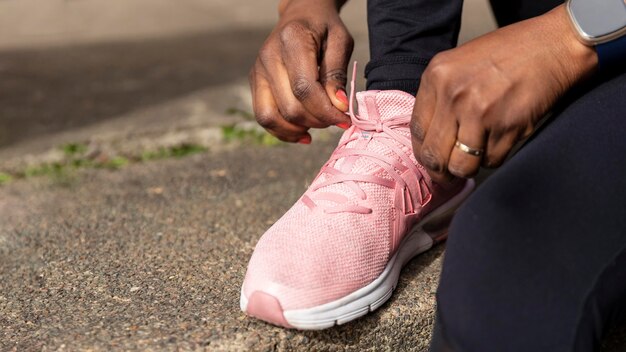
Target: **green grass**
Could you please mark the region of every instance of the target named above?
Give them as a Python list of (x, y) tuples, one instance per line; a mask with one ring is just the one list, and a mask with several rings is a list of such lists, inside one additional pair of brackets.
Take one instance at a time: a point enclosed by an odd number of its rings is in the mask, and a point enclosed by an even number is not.
[[(226, 125), (221, 127), (224, 138), (227, 142), (236, 141), (251, 142), (257, 144), (268, 146), (274, 146), (282, 143), (282, 142), (267, 132), (255, 129), (243, 128), (236, 125)], [(255, 121), (254, 113), (238, 108), (231, 107), (224, 112), (229, 115), (239, 116), (248, 121)]]
[(274, 146), (283, 143), (275, 137), (264, 131), (260, 131), (256, 129), (247, 129), (232, 125), (227, 126), (222, 126), (222, 133), (226, 142), (237, 141), (252, 142), (258, 144), (268, 146)]
[(75, 177), (72, 171), (76, 168), (69, 164), (58, 162), (57, 162), (34, 166), (30, 166), (21, 172), (14, 176), (18, 178), (48, 177), (57, 184), (68, 185), (73, 181)]
[(97, 167), (101, 167), (116, 170), (114, 169), (119, 169), (124, 167), (129, 164), (130, 160), (122, 156), (117, 156), (97, 165)]
[(3, 185), (8, 183), (12, 181), (13, 177), (11, 175), (1, 172), (0, 173), (0, 185)]
[[(54, 163), (38, 165), (36, 166), (30, 166), (26, 168), (23, 172), (23, 177), (27, 178), (48, 175), (48, 176), (59, 175), (65, 172), (67, 167), (64, 163), (55, 162)], [(21, 174), (17, 176), (22, 176)]]
[(80, 143), (67, 143), (69, 144), (62, 145), (60, 148), (64, 153), (67, 156), (71, 156), (79, 154), (83, 154), (87, 149), (87, 145)]
[(16, 179), (39, 177), (47, 177), (64, 184), (68, 184), (74, 179), (75, 171), (82, 169), (102, 169), (117, 170), (123, 168), (132, 163), (171, 158), (180, 158), (189, 155), (205, 152), (209, 149), (203, 146), (194, 144), (183, 144), (178, 146), (168, 147), (164, 147), (154, 152), (146, 152), (138, 156), (113, 156), (109, 158), (93, 157), (86, 155), (87, 145), (80, 143), (68, 143), (58, 148), (63, 151), (64, 157), (62, 161), (33, 165), (12, 173), (0, 172), (0, 186), (7, 184)]
[(155, 160), (169, 158), (179, 158), (190, 155), (195, 154), (206, 152), (208, 149), (205, 147), (199, 145), (189, 144), (184, 144), (182, 145), (173, 147), (165, 148), (161, 148), (155, 151), (144, 152), (141, 156), (141, 160), (144, 161)]

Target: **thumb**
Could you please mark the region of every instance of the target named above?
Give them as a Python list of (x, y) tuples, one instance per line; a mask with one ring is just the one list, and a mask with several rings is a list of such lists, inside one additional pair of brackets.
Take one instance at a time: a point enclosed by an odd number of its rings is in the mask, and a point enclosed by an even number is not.
[[(328, 96), (334, 107), (343, 112), (348, 111), (348, 99), (346, 93), (347, 71), (347, 67), (353, 50), (354, 42), (352, 38), (344, 27), (335, 31), (330, 31), (327, 40), (320, 65), (320, 80), (324, 87)], [(346, 122), (350, 121), (346, 116)]]

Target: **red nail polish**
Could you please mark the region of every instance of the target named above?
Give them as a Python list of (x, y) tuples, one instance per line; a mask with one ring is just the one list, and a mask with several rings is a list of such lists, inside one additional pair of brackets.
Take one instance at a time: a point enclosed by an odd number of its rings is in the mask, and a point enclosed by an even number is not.
[(298, 143), (303, 144), (310, 144), (311, 142), (311, 136), (307, 135), (308, 136), (305, 136), (298, 140)]
[(335, 126), (337, 126), (345, 130), (349, 128), (350, 126), (350, 124), (348, 123), (340, 123)]
[(349, 104), (349, 102), (345, 91), (341, 89), (339, 89), (336, 93), (336, 97), (342, 102), (347, 105)]

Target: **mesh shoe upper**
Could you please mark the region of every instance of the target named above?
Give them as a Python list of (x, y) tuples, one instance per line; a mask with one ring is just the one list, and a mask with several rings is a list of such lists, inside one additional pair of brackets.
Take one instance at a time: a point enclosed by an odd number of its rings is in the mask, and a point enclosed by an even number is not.
[(407, 93), (396, 91), (368, 91), (357, 94), (359, 115), (352, 114), (353, 125), (343, 135), (338, 146), (305, 194), (260, 239), (250, 260), (244, 284), (244, 294), (249, 297), (254, 291), (263, 291), (277, 298), (284, 310), (309, 308), (333, 301), (367, 285), (378, 277), (397, 248), (408, 227), (422, 216), (420, 209), (431, 199), (432, 184), (424, 169), (417, 163), (412, 152), (408, 125), (415, 98)]

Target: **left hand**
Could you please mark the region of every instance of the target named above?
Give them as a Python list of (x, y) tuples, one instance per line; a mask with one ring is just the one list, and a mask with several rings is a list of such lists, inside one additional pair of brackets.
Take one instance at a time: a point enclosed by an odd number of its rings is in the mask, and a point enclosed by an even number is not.
[[(595, 50), (580, 43), (569, 21), (564, 7), (560, 6), (547, 14), (497, 30), (454, 49), (443, 52), (434, 57), (422, 77), (421, 85), (417, 95), (411, 125), (413, 146), (416, 157), (427, 169), (435, 182), (447, 182), (455, 176), (470, 177), (477, 173), (481, 164), (487, 167), (496, 167), (500, 165), (516, 142), (528, 136), (534, 129), (538, 122), (560, 97), (575, 84), (591, 74), (597, 65), (597, 56)], [(474, 156), (462, 151), (454, 145), (457, 140), (474, 149), (484, 150), (483, 156)]]

